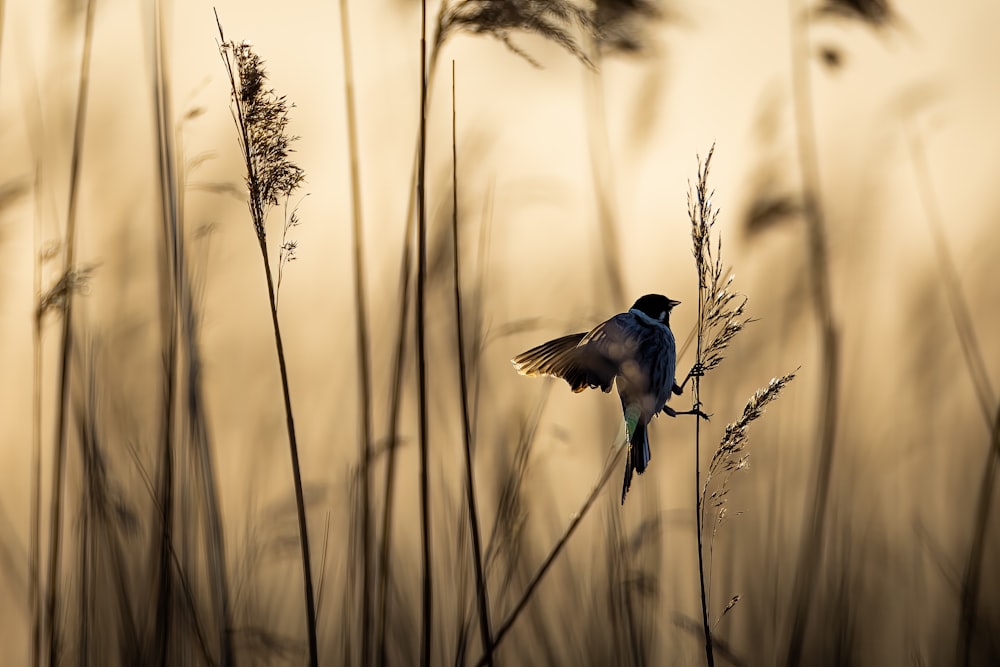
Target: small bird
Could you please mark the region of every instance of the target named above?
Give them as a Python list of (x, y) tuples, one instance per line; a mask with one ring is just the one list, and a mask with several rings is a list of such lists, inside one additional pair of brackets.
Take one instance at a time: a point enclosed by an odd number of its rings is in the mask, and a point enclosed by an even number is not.
[(689, 411), (679, 412), (666, 405), (672, 393), (681, 395), (688, 379), (702, 373), (696, 364), (681, 386), (676, 383), (676, 342), (669, 325), (670, 311), (681, 302), (656, 294), (648, 294), (638, 299), (628, 312), (616, 315), (588, 332), (573, 334), (554, 339), (518, 355), (511, 361), (518, 373), (528, 376), (546, 375), (565, 379), (576, 394), (587, 388), (599, 388), (606, 393), (610, 392), (613, 381), (617, 386), (625, 419), (628, 448), (622, 494), (622, 505), (631, 484), (633, 471), (642, 474), (646, 469), (651, 457), (646, 428), (652, 418), (662, 411), (672, 417), (682, 414), (693, 414), (708, 419), (706, 415), (696, 407)]

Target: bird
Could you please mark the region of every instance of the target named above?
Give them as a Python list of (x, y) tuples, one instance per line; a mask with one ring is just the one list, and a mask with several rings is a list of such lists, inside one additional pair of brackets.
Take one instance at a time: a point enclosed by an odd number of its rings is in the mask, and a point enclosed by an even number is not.
[(661, 412), (673, 417), (684, 413), (709, 419), (697, 406), (687, 411), (676, 411), (667, 404), (672, 394), (681, 395), (689, 378), (704, 374), (697, 363), (680, 386), (676, 381), (676, 344), (669, 320), (671, 311), (682, 302), (657, 294), (648, 294), (639, 298), (627, 312), (615, 315), (587, 332), (570, 334), (544, 343), (515, 356), (511, 361), (516, 371), (524, 376), (550, 376), (564, 379), (576, 394), (588, 388), (599, 388), (606, 393), (610, 393), (613, 384), (617, 386), (626, 427), (627, 454), (622, 492), (622, 505), (631, 485), (633, 473), (643, 474), (651, 458), (647, 429), (650, 420)]

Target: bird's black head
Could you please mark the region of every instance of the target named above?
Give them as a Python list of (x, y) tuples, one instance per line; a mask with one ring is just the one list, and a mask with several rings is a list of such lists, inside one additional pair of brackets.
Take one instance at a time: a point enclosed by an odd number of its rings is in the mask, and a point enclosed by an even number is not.
[(682, 302), (674, 300), (659, 294), (648, 294), (639, 298), (632, 307), (633, 310), (638, 310), (652, 319), (662, 322), (669, 325), (669, 315), (672, 309)]

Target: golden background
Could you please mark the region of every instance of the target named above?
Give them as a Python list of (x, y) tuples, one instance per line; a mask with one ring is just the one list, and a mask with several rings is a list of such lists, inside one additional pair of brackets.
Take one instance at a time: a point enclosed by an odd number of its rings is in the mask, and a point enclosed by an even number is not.
[[(653, 291), (682, 300), (671, 321), (680, 344), (694, 328), (698, 292), (685, 198), (701, 157), (715, 144), (710, 179), (726, 261), (754, 319), (701, 386), (712, 419), (701, 431), (701, 478), (722, 433), (756, 387), (797, 368), (797, 378), (750, 431), (751, 466), (732, 477), (726, 518), (711, 541), (709, 613), (714, 623), (735, 595), (741, 599), (714, 627), (722, 664), (785, 664), (801, 600), (808, 609), (800, 664), (955, 664), (991, 664), (1000, 659), (1000, 534), (996, 529), (997, 416), (1000, 384), (999, 249), (1000, 4), (911, 2), (807, 5), (767, 2), (651, 2), (657, 13), (627, 13), (623, 28), (639, 50), (598, 49), (578, 25), (568, 25), (596, 68), (540, 35), (512, 29), (510, 39), (537, 67), (490, 35), (456, 32), (442, 45), (429, 86), (427, 119), (428, 303), (426, 322), (434, 596), (432, 663), (470, 664), (480, 656), (468, 539), (452, 291), (451, 61), (455, 61), (459, 251), (473, 390), (476, 486), (483, 537), (499, 554), (488, 578), (494, 625), (499, 625), (594, 484), (609, 447), (623, 434), (618, 398), (515, 375), (508, 359), (543, 340), (589, 328)], [(0, 4), (0, 589), (0, 641), (7, 665), (30, 663), (34, 392), (41, 396), (41, 563), (47, 563), (61, 330), (58, 308), (33, 331), (38, 301), (62, 276), (70, 184), (78, 186), (76, 263), (93, 271), (74, 301), (61, 577), (63, 662), (125, 663), (128, 623), (109, 600), (127, 599), (142, 651), (153, 645), (159, 507), (152, 500), (162, 436), (164, 365), (160, 300), (163, 247), (156, 86), (165, 85), (194, 306), (203, 410), (222, 527), (232, 617), (220, 619), (202, 530), (204, 491), (189, 473), (188, 439), (177, 433), (176, 586), (168, 654), (170, 664), (215, 662), (227, 626), (240, 663), (305, 661), (300, 562), (281, 392), (259, 253), (251, 225), (213, 5), (204, 2), (95, 0), (91, 64), (78, 172), (71, 172), (86, 2), (16, 0)], [(401, 0), (349, 1), (362, 199), (351, 198), (339, 3), (218, 1), (215, 6), (228, 39), (247, 40), (265, 61), (270, 85), (291, 103), (289, 132), (307, 181), (291, 200), (299, 215), (297, 260), (285, 267), (279, 310), (306, 488), (323, 664), (359, 663), (357, 465), (360, 439), (351, 206), (361, 204), (371, 363), (373, 545), (381, 540), (393, 361), (400, 316), (399, 283), (419, 121), (420, 4)], [(697, 664), (704, 659), (696, 552), (694, 421), (660, 418), (650, 427), (653, 461), (620, 508), (616, 472), (496, 653), (500, 664)], [(421, 625), (417, 394), (411, 328), (400, 424), (387, 642), (389, 663), (417, 664)], [(113, 568), (95, 533), (81, 448), (91, 427), (121, 518), (105, 519), (126, 556), (125, 568)], [(826, 274), (838, 357), (823, 346), (812, 284)], [(831, 460), (824, 464), (819, 418), (831, 366), (837, 382)], [(818, 218), (824, 230), (827, 270), (815, 265), (807, 229)], [(962, 613), (970, 567), (978, 555), (983, 565), (971, 617)], [(811, 582), (795, 586), (812, 532), (819, 525)], [(273, 210), (267, 233), (276, 258), (283, 208)], [(502, 488), (518, 488), (512, 515), (500, 512)], [(826, 478), (829, 502), (816, 518), (816, 487)], [(683, 372), (695, 361), (689, 346), (677, 363)], [(163, 69), (155, 69), (158, 35), (163, 36)], [(427, 19), (432, 49), (436, 2)]]

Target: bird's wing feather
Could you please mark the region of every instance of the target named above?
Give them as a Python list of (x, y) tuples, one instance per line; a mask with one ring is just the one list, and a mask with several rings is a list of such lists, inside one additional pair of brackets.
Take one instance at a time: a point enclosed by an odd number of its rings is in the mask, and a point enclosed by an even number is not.
[(567, 358), (587, 334), (582, 332), (561, 337), (544, 343), (522, 353), (513, 358), (512, 362), (519, 373), (530, 376), (539, 375), (552, 375), (553, 371), (566, 363)]
[(618, 366), (626, 360), (634, 357), (638, 344), (632, 324), (633, 316), (627, 313), (622, 313), (593, 328), (580, 343), (580, 348), (585, 348), (593, 355), (598, 355)]
[(517, 372), (523, 375), (532, 376), (545, 375), (563, 378), (577, 391), (573, 381), (569, 377), (575, 377), (575, 352), (577, 347), (587, 334), (582, 332), (561, 337), (544, 343), (516, 356), (512, 361)]
[(597, 326), (592, 332), (569, 335), (547, 342), (519, 355), (512, 360), (517, 371), (525, 375), (547, 375), (561, 378), (567, 381), (574, 392), (580, 392), (587, 388), (600, 388), (605, 392), (610, 391), (613, 381), (619, 370), (621, 362), (634, 352), (636, 343), (621, 318), (629, 315), (619, 315)]

